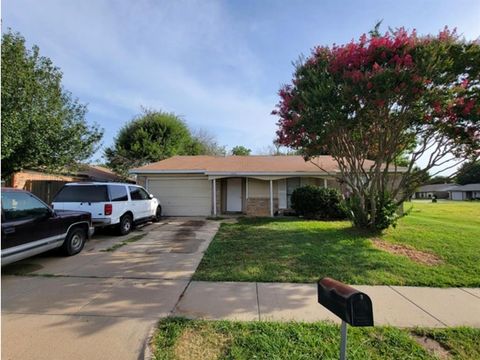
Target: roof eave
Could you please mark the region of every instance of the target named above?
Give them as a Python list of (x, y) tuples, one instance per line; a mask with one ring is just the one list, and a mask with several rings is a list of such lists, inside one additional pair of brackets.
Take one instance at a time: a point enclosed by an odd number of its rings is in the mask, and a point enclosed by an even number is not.
[(318, 171), (314, 172), (300, 172), (296, 171), (284, 172), (286, 171), (280, 172), (233, 172), (227, 171), (229, 172), (208, 171), (205, 175), (214, 176), (229, 176), (227, 175), (234, 176), (297, 176), (320, 175), (336, 175), (338, 172), (327, 172), (323, 171), (319, 172)]
[(133, 169), (128, 172), (131, 174), (181, 174), (206, 174), (205, 170), (147, 170), (137, 169)]
[[(195, 170), (150, 170), (134, 169), (129, 171), (130, 174), (198, 174), (202, 174), (212, 176), (266, 176), (270, 175), (275, 176), (279, 176), (283, 175), (288, 176), (297, 176), (320, 175), (335, 175), (339, 174), (339, 171), (310, 171), (312, 172), (304, 171), (295, 171), (267, 172), (253, 172), (231, 171), (217, 171)], [(405, 171), (397, 170), (398, 174)], [(396, 171), (388, 171), (393, 173)]]

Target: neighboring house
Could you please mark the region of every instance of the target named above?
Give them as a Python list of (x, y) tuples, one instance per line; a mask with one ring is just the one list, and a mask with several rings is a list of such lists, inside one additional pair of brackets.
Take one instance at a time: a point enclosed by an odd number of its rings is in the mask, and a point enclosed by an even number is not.
[(414, 198), (417, 199), (431, 199), (435, 195), (440, 199), (449, 199), (449, 194), (448, 189), (452, 187), (457, 185), (455, 184), (431, 184), (429, 185), (425, 185), (421, 186), (415, 191)]
[(480, 183), (476, 184), (458, 185), (448, 188), (448, 192), (450, 193), (450, 200), (480, 200)]
[(26, 190), (31, 192), (49, 204), (57, 192), (65, 183), (75, 181), (75, 182), (82, 181), (115, 182), (123, 181), (121, 177), (116, 174), (109, 169), (101, 166), (95, 165), (82, 164), (74, 171), (66, 171), (60, 174), (55, 174), (34, 170), (25, 170), (15, 173), (10, 180), (4, 185), (12, 187)]
[[(147, 190), (160, 200), (163, 214), (170, 216), (203, 216), (236, 213), (257, 216), (272, 216), (287, 210), (291, 207), (290, 198), (294, 189), (307, 184), (344, 190), (336, 177), (339, 173), (337, 163), (329, 156), (319, 156), (307, 162), (300, 156), (176, 156), (171, 158), (134, 169), (129, 172), (137, 175), (137, 183), (144, 186)], [(367, 160), (365, 166), (372, 164)]]

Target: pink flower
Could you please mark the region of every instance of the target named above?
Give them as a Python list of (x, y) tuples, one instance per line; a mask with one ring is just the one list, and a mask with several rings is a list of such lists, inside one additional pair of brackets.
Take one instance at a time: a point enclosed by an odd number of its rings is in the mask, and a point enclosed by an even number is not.
[(448, 40), (456, 37), (456, 28), (455, 28), (451, 31), (449, 30), (447, 26), (445, 26), (443, 30), (439, 32), (438, 39), (444, 41), (444, 40)]
[(409, 54), (408, 54), (404, 57), (403, 61), (406, 67), (407, 65), (408, 67), (413, 65), (413, 60), (411, 55)]
[(415, 73), (412, 77), (412, 80), (415, 82), (422, 82), (423, 78), (420, 76), (416, 74)]
[(433, 103), (433, 107), (435, 112), (437, 113), (441, 113), (442, 109), (441, 108), (441, 104), (437, 101)]
[(475, 104), (475, 102), (472, 98), (471, 100), (468, 100), (464, 107), (462, 111), (462, 115), (466, 116), (470, 114)]

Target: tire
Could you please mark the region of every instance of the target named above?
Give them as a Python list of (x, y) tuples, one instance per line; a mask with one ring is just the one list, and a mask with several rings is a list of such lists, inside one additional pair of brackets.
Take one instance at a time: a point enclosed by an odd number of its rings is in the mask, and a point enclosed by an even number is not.
[(68, 234), (61, 248), (62, 252), (67, 256), (71, 256), (77, 254), (82, 251), (86, 241), (87, 237), (87, 231), (82, 228), (78, 227), (72, 229)]
[(158, 206), (156, 210), (156, 212), (152, 220), (154, 222), (159, 222), (161, 219), (161, 215), (162, 211), (161, 206)]
[(123, 236), (129, 234), (133, 227), (133, 220), (131, 215), (127, 214), (124, 214), (120, 219), (120, 221), (118, 229), (119, 234)]

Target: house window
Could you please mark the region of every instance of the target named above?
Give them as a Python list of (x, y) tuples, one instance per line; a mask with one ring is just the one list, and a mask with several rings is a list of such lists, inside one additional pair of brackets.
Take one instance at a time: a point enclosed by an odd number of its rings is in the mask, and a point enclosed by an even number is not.
[(296, 177), (298, 178), (287, 178), (287, 208), (291, 208), (291, 196), (294, 190), (300, 187), (300, 178)]

